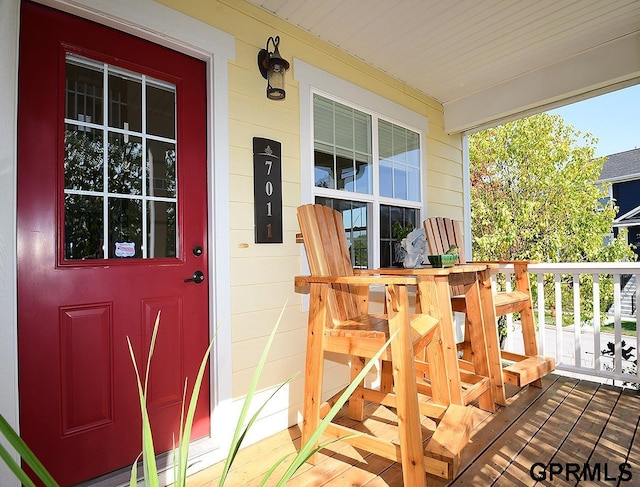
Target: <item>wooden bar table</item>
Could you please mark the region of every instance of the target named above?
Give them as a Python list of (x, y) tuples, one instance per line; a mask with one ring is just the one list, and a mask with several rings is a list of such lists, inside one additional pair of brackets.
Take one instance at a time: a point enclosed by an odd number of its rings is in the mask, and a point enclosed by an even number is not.
[[(485, 323), (483, 309), (493, 309), (493, 297), (491, 288), (482, 285), (482, 275), (487, 269), (487, 263), (469, 263), (446, 268), (436, 268), (429, 266), (411, 269), (399, 268), (384, 268), (372, 270), (362, 270), (361, 274), (400, 275), (408, 275), (420, 277), (417, 288), (416, 313), (422, 308), (428, 313), (438, 317), (442, 323), (443, 342), (447, 346), (454, 346), (456, 349), (446, 354), (445, 361), (449, 378), (451, 399), (452, 403), (464, 405), (470, 400), (464, 397), (465, 393), (461, 378), (471, 374), (488, 378), (490, 385), (490, 393), (477, 396), (479, 408), (495, 412), (495, 404), (505, 404), (504, 384), (501, 370), (499, 345), (496, 323)], [(463, 351), (463, 360), (458, 359), (455, 336), (452, 302), (452, 288), (456, 289), (456, 294), (464, 296), (466, 307), (465, 337), (471, 350)]]

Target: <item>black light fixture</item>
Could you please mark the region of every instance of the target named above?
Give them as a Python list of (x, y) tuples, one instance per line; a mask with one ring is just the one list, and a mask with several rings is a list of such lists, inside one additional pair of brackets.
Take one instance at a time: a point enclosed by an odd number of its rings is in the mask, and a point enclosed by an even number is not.
[[(266, 90), (267, 98), (274, 100), (280, 100), (284, 99), (286, 95), (285, 86), (285, 76), (286, 70), (290, 68), (290, 63), (281, 57), (278, 47), (280, 40), (279, 36), (268, 38), (265, 49), (261, 49), (258, 55), (258, 64), (261, 74), (267, 81), (267, 88)], [(269, 46), (270, 42), (273, 46), (273, 51), (269, 51)]]

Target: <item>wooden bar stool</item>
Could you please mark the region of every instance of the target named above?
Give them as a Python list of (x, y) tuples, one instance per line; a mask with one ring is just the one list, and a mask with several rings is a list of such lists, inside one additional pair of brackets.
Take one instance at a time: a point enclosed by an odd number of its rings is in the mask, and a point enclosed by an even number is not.
[[(303, 444), (310, 438), (329, 408), (322, 400), (323, 364), (325, 353), (330, 352), (349, 356), (354, 378), (366, 359), (372, 357), (392, 335), (397, 334), (382, 356), (384, 374), (392, 374), (393, 380), (382, 380), (392, 387), (375, 390), (361, 384), (350, 398), (349, 415), (360, 422), (365, 418), (364, 402), (369, 400), (397, 410), (398, 443), (393, 442), (331, 422), (325, 433), (329, 436), (343, 439), (353, 445), (402, 464), (404, 486), (424, 486), (427, 482), (425, 472), (451, 479), (459, 465), (460, 451), (467, 444), (472, 425), (470, 410), (463, 406), (451, 403), (448, 372), (445, 357), (455, 352), (455, 343), (450, 343), (446, 348), (439, 319), (426, 312), (409, 314), (408, 286), (418, 284), (418, 279), (410, 276), (354, 276), (341, 213), (320, 205), (305, 205), (298, 208), (298, 218), (312, 276), (297, 276), (295, 283), (299, 291), (306, 288), (310, 291), (302, 434)], [(436, 400), (428, 402), (419, 396), (416, 376), (415, 355), (424, 351), (432, 367), (439, 372), (432, 377), (432, 396)], [(371, 314), (368, 310), (368, 290), (370, 285), (385, 286), (386, 314)], [(419, 420), (422, 414), (436, 419), (439, 424), (429, 443), (430, 448), (425, 452), (423, 444), (423, 430)]]
[[(486, 262), (487, 269), (482, 272), (480, 293), (492, 382), (493, 394), (497, 404), (506, 405), (504, 382), (521, 387), (530, 384), (540, 387), (540, 378), (556, 369), (554, 358), (539, 355), (534, 322), (527, 261), (509, 262), (514, 265), (515, 273), (516, 290), (509, 292), (498, 292), (493, 277), (498, 268), (499, 262)], [(432, 254), (444, 254), (453, 244), (459, 248), (459, 264), (465, 264), (464, 247), (458, 222), (447, 218), (433, 217), (424, 221), (425, 234)], [(525, 354), (521, 355), (500, 350), (497, 329), (497, 317), (514, 312), (520, 312)], [(468, 305), (464, 297), (459, 294), (459, 289), (454, 286), (452, 290), (452, 310), (465, 314), (465, 322), (469, 324)], [(463, 358), (468, 357), (472, 352), (473, 337), (467, 334), (467, 329), (474, 327), (465, 326), (465, 340), (459, 347), (463, 353)]]

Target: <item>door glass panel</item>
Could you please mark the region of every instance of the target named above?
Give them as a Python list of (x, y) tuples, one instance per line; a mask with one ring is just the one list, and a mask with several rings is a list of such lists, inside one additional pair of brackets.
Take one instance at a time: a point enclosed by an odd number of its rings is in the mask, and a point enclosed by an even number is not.
[(67, 63), (66, 70), (66, 118), (69, 119), (98, 124), (103, 124), (103, 75), (102, 71), (89, 65), (82, 65), (77, 63), (71, 58)]
[(103, 131), (76, 125), (66, 124), (64, 145), (65, 149), (65, 161), (64, 165), (65, 181), (65, 190), (103, 191), (104, 187), (103, 182), (104, 155), (103, 148)]
[(65, 197), (65, 254), (67, 259), (103, 259), (103, 239), (102, 235), (103, 223), (103, 209), (102, 198), (93, 196), (68, 194)]
[(156, 256), (165, 257), (176, 257), (176, 204), (162, 201), (150, 201), (147, 213), (147, 220), (148, 236), (147, 247), (149, 250), (149, 257), (152, 258)]
[(176, 157), (175, 144), (156, 141), (148, 141), (148, 169), (147, 174), (148, 178), (147, 185), (150, 195), (158, 197), (170, 197), (175, 198), (176, 194)]
[(121, 74), (109, 75), (109, 126), (112, 127), (138, 132), (142, 132), (142, 84), (140, 80), (134, 79)]
[(146, 92), (147, 96), (146, 100), (147, 104), (147, 133), (154, 135), (169, 138), (175, 138), (175, 90), (165, 89), (151, 85), (147, 85)]
[(142, 195), (142, 139), (138, 137), (129, 136), (125, 134), (113, 133), (109, 133), (108, 161), (109, 175), (108, 185), (110, 193), (115, 193), (133, 195)]
[(66, 68), (66, 90), (64, 174), (64, 260), (78, 260), (91, 258), (112, 259), (143, 258), (174, 258), (178, 256), (177, 188), (176, 99), (175, 86), (154, 79), (68, 53)]
[(142, 257), (142, 207), (140, 199), (114, 198), (109, 198), (109, 227), (111, 231), (109, 235), (109, 258), (121, 258)]

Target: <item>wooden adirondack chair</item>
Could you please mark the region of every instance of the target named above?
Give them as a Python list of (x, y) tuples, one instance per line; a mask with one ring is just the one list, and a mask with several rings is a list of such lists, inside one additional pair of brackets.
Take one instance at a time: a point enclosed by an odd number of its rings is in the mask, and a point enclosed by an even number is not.
[[(361, 383), (349, 400), (349, 415), (358, 421), (365, 420), (365, 400), (397, 409), (398, 441), (393, 443), (355, 429), (331, 423), (324, 434), (336, 438), (342, 438), (357, 447), (402, 463), (404, 485), (425, 486), (425, 472), (451, 479), (459, 465), (461, 449), (467, 444), (472, 424), (470, 408), (450, 403), (449, 383), (444, 358), (446, 353), (455, 353), (455, 346), (446, 351), (442, 343), (439, 320), (428, 314), (409, 314), (408, 286), (418, 283), (415, 277), (393, 276), (354, 276), (341, 213), (320, 205), (305, 205), (298, 208), (298, 218), (312, 276), (296, 276), (295, 284), (298, 289), (308, 289), (310, 293), (303, 414), (302, 443), (306, 443), (336, 398), (322, 404), (323, 363), (325, 351), (350, 356), (352, 380), (362, 368), (366, 359), (373, 356), (393, 333), (398, 333), (381, 358), (393, 366), (380, 368), (393, 374), (392, 380), (382, 379), (391, 389), (373, 390)], [(418, 393), (414, 356), (425, 349), (435, 373), (432, 382), (432, 401), (422, 401)], [(368, 309), (368, 288), (373, 284), (385, 286), (386, 314), (369, 314)], [(420, 423), (420, 414), (435, 418), (440, 424), (424, 450), (423, 429)]]
[[(509, 383), (519, 387), (529, 384), (541, 387), (541, 377), (555, 370), (555, 362), (553, 358), (539, 355), (533, 313), (527, 260), (511, 262), (514, 266), (516, 289), (509, 292), (497, 291), (492, 274), (496, 272), (499, 262), (491, 263), (482, 276), (482, 287), (491, 290), (491, 303), (484, 301), (482, 310), (485, 324), (496, 324), (496, 326), (485, 329), (487, 338), (495, 342), (496, 346), (490, 348), (497, 353), (490, 360), (490, 366), (495, 368), (493, 375), (496, 379), (494, 385), (494, 397), (499, 404), (506, 404), (503, 382)], [(431, 254), (443, 254), (454, 244), (459, 248), (459, 263), (466, 263), (462, 236), (458, 222), (447, 218), (433, 217), (424, 221), (424, 227)], [(524, 344), (524, 355), (499, 350), (497, 332), (497, 317), (514, 312), (520, 312), (521, 326)], [(456, 290), (452, 289), (452, 307), (454, 311), (465, 313), (465, 300), (456, 295)], [(468, 354), (470, 349), (468, 337), (465, 332), (465, 341), (462, 345), (463, 355)]]

